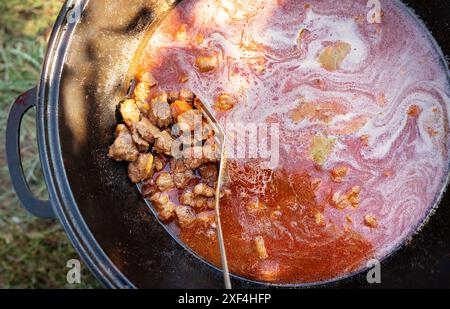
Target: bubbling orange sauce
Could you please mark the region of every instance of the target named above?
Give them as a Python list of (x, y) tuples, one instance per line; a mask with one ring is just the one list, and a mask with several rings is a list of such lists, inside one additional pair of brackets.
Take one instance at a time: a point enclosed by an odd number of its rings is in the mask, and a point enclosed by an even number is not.
[[(158, 80), (160, 91), (189, 88), (202, 98), (212, 109), (220, 93), (232, 94), (237, 103), (229, 111), (215, 111), (221, 122), (260, 123), (277, 123), (280, 127), (280, 159), (277, 166), (268, 169), (256, 160), (230, 160), (228, 166), (231, 194), (222, 200), (221, 207), (224, 234), (231, 271), (247, 278), (278, 283), (299, 283), (323, 281), (342, 276), (362, 268), (372, 258), (381, 259), (403, 242), (406, 237), (414, 233), (443, 189), (449, 162), (449, 118), (450, 90), (447, 71), (441, 64), (441, 58), (423, 26), (397, 1), (382, 1), (381, 24), (368, 23), (366, 1), (353, 0), (333, 1), (273, 0), (185, 0), (174, 9), (153, 34), (141, 59), (140, 70), (149, 71)], [(220, 266), (220, 255), (215, 237), (204, 233), (200, 224), (181, 230), (173, 226), (182, 241), (207, 260)], [(198, 70), (198, 57), (217, 57), (217, 66), (210, 70)], [(257, 246), (263, 242), (264, 250)]]

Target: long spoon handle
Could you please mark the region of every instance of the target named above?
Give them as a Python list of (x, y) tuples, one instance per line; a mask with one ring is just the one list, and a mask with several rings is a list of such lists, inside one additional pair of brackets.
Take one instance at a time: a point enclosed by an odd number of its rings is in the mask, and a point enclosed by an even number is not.
[(222, 183), (224, 168), (226, 163), (225, 154), (225, 138), (223, 138), (221, 149), (221, 157), (217, 184), (216, 191), (216, 201), (215, 206), (217, 226), (217, 231), (221, 256), (221, 261), (224, 279), (225, 287), (227, 289), (232, 289), (229, 270), (228, 263), (224, 241), (220, 217), (220, 198)]

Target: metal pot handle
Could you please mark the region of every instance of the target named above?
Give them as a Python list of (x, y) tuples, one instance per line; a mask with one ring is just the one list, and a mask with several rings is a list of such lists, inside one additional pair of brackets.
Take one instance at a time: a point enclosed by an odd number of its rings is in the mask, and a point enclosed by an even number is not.
[(8, 168), (14, 189), (23, 207), (33, 215), (40, 218), (47, 218), (52, 219), (56, 218), (51, 205), (50, 201), (43, 201), (36, 198), (30, 190), (24, 174), (21, 158), (20, 149), (20, 127), (23, 117), (28, 110), (36, 105), (37, 97), (37, 92), (36, 87), (21, 95), (15, 102), (9, 114), (6, 131), (6, 152)]

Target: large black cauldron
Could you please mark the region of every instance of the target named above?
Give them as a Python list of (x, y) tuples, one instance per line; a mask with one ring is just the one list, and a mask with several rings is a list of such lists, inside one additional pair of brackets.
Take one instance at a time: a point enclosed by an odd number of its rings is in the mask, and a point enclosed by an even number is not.
[[(115, 123), (114, 111), (117, 102), (126, 94), (128, 86), (128, 71), (133, 55), (149, 26), (156, 25), (170, 6), (171, 0), (67, 0), (56, 22), (38, 87), (22, 95), (13, 106), (7, 128), (7, 145), (8, 163), (14, 187), (24, 207), (36, 216), (59, 219), (71, 241), (90, 269), (105, 286), (119, 288), (223, 288), (221, 273), (185, 249), (165, 231), (152, 214), (134, 186), (128, 180), (125, 169), (106, 158), (107, 149), (111, 141)], [(440, 202), (436, 212), (417, 235), (382, 263), (383, 287), (450, 287), (450, 196), (448, 192)], [(37, 107), (37, 128), (41, 161), (50, 197), (49, 201), (37, 201), (29, 191), (21, 168), (18, 139), (20, 122), (24, 113), (33, 106)], [(406, 2), (425, 22), (446, 55), (450, 56), (450, 1), (408, 0)], [(328, 287), (369, 287), (364, 272), (344, 279), (323, 284)], [(234, 278), (234, 287), (266, 287), (266, 285)]]

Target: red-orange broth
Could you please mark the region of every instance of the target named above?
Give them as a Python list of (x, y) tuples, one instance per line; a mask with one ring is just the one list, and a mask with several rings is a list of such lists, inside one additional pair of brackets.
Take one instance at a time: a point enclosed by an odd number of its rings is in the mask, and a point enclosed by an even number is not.
[[(381, 23), (369, 23), (366, 17), (369, 11), (365, 0), (321, 1), (286, 0), (184, 0), (172, 11), (153, 34), (141, 59), (139, 71), (151, 72), (158, 82), (160, 91), (190, 88), (212, 108), (220, 93), (231, 94), (236, 100), (236, 106), (228, 111), (215, 112), (221, 122), (276, 123), (280, 126), (280, 160), (278, 166), (267, 168), (257, 160), (230, 160), (228, 164), (231, 194), (221, 201), (221, 216), (231, 272), (248, 278), (279, 283), (302, 283), (329, 280), (360, 269), (371, 259), (384, 257), (416, 230), (445, 186), (449, 157), (448, 144), (449, 94), (448, 74), (436, 49), (423, 26), (397, 1), (382, 1)], [(216, 239), (197, 225), (181, 230), (173, 223), (168, 226), (192, 249), (213, 264), (221, 265)], [(195, 64), (198, 56), (217, 56), (218, 66), (210, 72), (200, 72)], [(263, 237), (268, 257), (261, 258), (255, 247), (255, 237)], [(247, 206), (256, 199), (265, 206), (255, 211)], [(329, 60), (330, 54), (344, 57)]]

